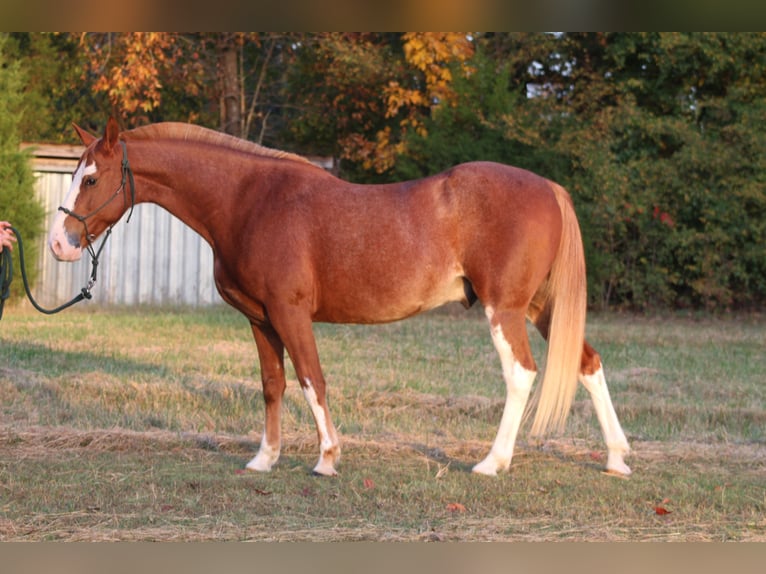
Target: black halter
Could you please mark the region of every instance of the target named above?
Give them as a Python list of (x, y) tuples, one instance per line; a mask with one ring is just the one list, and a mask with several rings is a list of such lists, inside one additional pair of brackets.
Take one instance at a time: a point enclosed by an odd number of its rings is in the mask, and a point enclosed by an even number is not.
[(59, 206), (58, 210), (82, 223), (85, 229), (88, 250), (94, 260), (94, 269), (98, 262), (97, 260), (112, 229), (114, 224), (109, 227), (100, 247), (97, 252), (93, 250), (92, 242), (96, 237), (88, 231), (87, 219), (97, 214), (105, 208), (118, 196), (124, 192), (124, 202), (127, 207), (128, 203), (128, 196), (126, 184), (129, 180), (130, 186), (130, 210), (126, 223), (130, 221), (135, 204), (135, 185), (133, 173), (128, 160), (127, 153), (127, 148), (124, 141), (119, 141), (122, 147), (123, 155), (121, 166), (121, 181), (120, 185), (112, 195), (103, 203), (98, 207), (86, 215), (80, 215), (63, 206)]
[[(128, 181), (130, 185), (130, 212), (126, 222), (130, 220), (135, 204), (135, 185), (133, 173), (128, 161), (126, 143), (122, 141), (123, 157), (121, 166), (122, 176), (120, 185), (113, 195), (108, 198), (100, 207), (85, 215), (79, 215), (62, 206), (57, 209), (81, 222), (85, 228), (87, 243), (87, 248), (92, 260), (92, 269), (89, 281), (73, 299), (53, 309), (45, 309), (36, 302), (32, 295), (26, 273), (22, 238), (19, 232), (11, 226), (11, 230), (16, 235), (18, 244), (21, 272), (25, 291), (32, 305), (40, 312), (46, 314), (53, 314), (61, 311), (84, 299), (92, 299), (91, 291), (97, 280), (97, 272), (100, 256), (114, 225), (109, 227), (103, 240), (98, 249), (94, 250), (92, 242), (96, 238), (88, 232), (87, 219), (101, 211), (123, 191), (126, 206), (128, 202), (128, 195), (125, 186)], [(0, 252), (0, 318), (2, 318), (3, 305), (9, 294), (10, 285), (13, 275), (12, 262), (9, 249), (2, 248)]]

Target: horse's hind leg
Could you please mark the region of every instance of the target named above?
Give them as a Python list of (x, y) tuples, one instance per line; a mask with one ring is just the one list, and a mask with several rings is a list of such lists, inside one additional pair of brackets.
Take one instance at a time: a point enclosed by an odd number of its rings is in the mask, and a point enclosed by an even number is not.
[[(591, 397), (608, 451), (607, 470), (616, 474), (629, 475), (632, 470), (624, 463), (624, 457), (631, 451), (614, 409), (607, 386), (601, 361), (599, 354), (585, 341), (583, 348), (580, 371), (578, 379), (588, 391)], [(548, 307), (536, 298), (528, 310), (528, 316), (546, 340), (548, 339), (549, 321)]]
[(589, 392), (600, 424), (608, 452), (608, 456), (606, 465), (607, 471), (626, 476), (631, 474), (631, 469), (624, 463), (624, 458), (630, 451), (629, 445), (618, 419), (609, 394), (600, 357), (596, 351), (586, 342), (584, 345), (581, 369), (579, 380)]
[(496, 475), (498, 471), (506, 471), (510, 466), (517, 434), (521, 423), (531, 387), (536, 375), (536, 370), (526, 333), (524, 313), (516, 311), (496, 312), (490, 307), (486, 307), (486, 313), (489, 320), (493, 342), (500, 357), (506, 388), (506, 401), (499, 428), (495, 440), (487, 457), (473, 468), (473, 472), (488, 475)]

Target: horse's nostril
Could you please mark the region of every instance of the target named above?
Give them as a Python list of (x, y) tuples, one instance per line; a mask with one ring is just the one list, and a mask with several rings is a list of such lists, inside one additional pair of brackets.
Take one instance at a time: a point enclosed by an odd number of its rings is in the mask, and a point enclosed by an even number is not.
[(67, 233), (66, 236), (68, 242), (71, 246), (75, 248), (79, 248), (80, 246), (80, 237), (74, 234), (71, 234)]

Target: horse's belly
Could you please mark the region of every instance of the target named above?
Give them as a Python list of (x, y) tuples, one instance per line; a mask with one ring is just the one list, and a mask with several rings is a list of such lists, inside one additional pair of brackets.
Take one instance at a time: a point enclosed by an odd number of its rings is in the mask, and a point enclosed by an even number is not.
[(335, 297), (333, 293), (325, 293), (322, 303), (316, 311), (314, 319), (321, 322), (370, 324), (396, 321), (438, 307), (447, 303), (459, 301), (468, 306), (473, 302), (470, 290), (462, 276), (456, 276), (428, 285), (417, 285), (404, 282), (396, 284), (388, 284), (385, 288), (373, 289), (360, 288), (348, 291), (342, 296)]

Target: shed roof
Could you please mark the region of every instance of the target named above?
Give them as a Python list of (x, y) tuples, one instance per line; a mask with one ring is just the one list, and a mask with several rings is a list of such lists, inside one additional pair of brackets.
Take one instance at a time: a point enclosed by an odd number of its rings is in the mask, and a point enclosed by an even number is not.
[(33, 170), (37, 172), (46, 172), (69, 173), (73, 172), (76, 167), (78, 161), (84, 151), (83, 145), (26, 143), (20, 145), (22, 150), (31, 150)]

